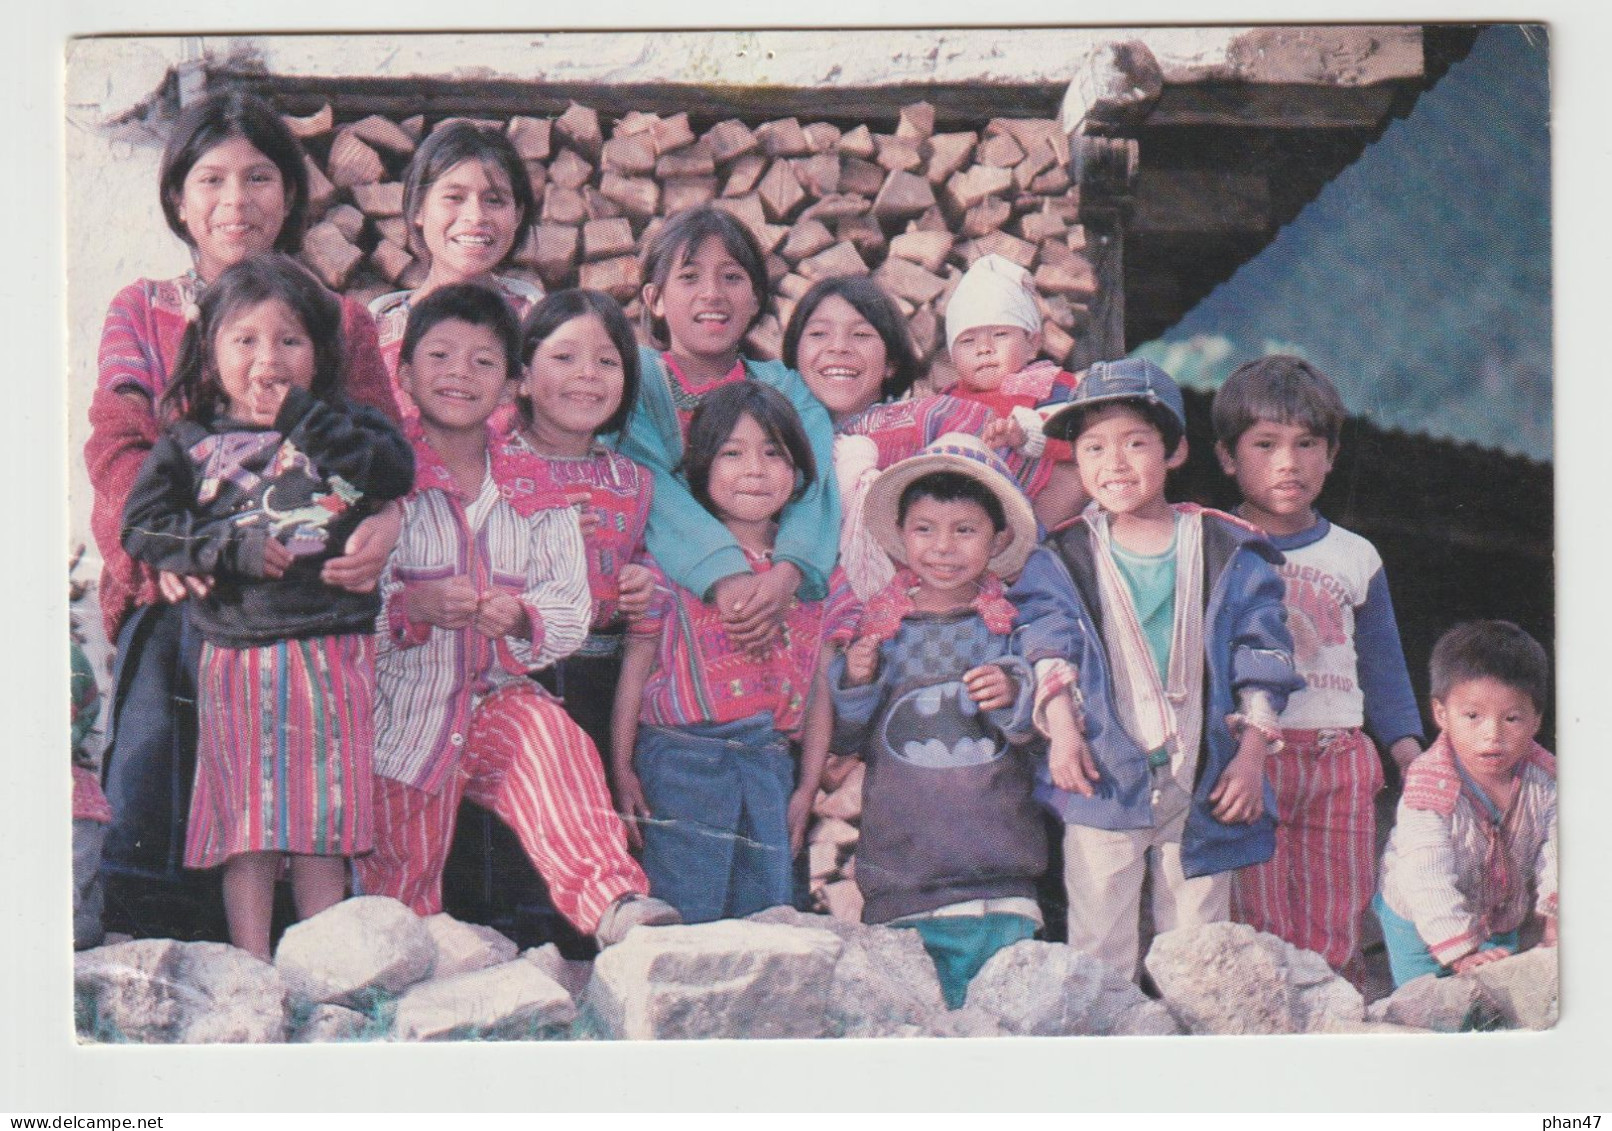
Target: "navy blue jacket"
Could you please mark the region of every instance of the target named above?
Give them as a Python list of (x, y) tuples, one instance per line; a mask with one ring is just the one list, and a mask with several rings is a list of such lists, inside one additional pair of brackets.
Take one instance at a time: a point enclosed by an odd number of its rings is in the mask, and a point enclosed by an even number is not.
[[(1182, 865), (1187, 877), (1212, 874), (1265, 861), (1274, 852), (1275, 800), (1267, 781), (1264, 814), (1251, 824), (1227, 824), (1214, 819), (1209, 795), (1238, 749), (1225, 718), (1237, 711), (1237, 693), (1246, 688), (1266, 691), (1276, 712), (1282, 711), (1290, 694), (1304, 685), (1295, 671), (1283, 604), (1284, 586), (1274, 568), (1282, 556), (1257, 529), (1218, 511), (1203, 511), (1203, 549), (1206, 647), (1203, 740), (1191, 806), (1182, 839)], [(1067, 659), (1078, 668), (1086, 740), (1100, 774), (1090, 799), (1053, 786), (1045, 763), (1039, 769), (1036, 796), (1066, 822), (1114, 830), (1152, 827), (1151, 778), (1146, 753), (1120, 723), (1102, 634), (1102, 610), (1095, 570), (1093, 535), (1082, 519), (1053, 532), (1032, 554), (1008, 596), (1017, 608), (1021, 649), (1028, 663), (1055, 657)]]

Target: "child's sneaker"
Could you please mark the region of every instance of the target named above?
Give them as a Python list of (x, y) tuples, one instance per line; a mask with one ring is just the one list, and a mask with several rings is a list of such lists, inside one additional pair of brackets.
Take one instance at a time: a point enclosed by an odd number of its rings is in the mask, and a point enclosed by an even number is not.
[(635, 926), (660, 926), (680, 924), (684, 921), (677, 909), (668, 903), (655, 897), (628, 892), (610, 904), (601, 918), (595, 932), (595, 939), (601, 950), (620, 943)]

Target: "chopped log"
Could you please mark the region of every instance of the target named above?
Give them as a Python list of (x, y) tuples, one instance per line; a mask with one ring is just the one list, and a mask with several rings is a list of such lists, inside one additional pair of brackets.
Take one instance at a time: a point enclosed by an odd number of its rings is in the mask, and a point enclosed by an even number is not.
[(708, 146), (698, 142), (673, 152), (663, 154), (656, 160), (655, 175), (660, 178), (712, 176), (715, 172), (716, 165)]
[(759, 241), (764, 241), (767, 235), (767, 224), (765, 212), (758, 198), (754, 195), (732, 198), (721, 198), (713, 202), (716, 206), (728, 211), (748, 227)]
[(904, 298), (897, 296), (892, 296), (892, 300), (904, 320), (909, 320), (918, 308), (915, 304)]
[(401, 120), (398, 125), (417, 142), (424, 136), (424, 125), (425, 119), (423, 114), (415, 114)]
[(639, 261), (635, 255), (625, 255), (599, 262), (582, 264), (579, 276), (579, 285), (584, 288), (603, 291), (620, 301), (626, 301), (639, 291), (641, 280)]
[(573, 101), (562, 115), (554, 121), (553, 128), (564, 141), (591, 160), (597, 158), (601, 153), (603, 140), (598, 113), (594, 109)]
[(975, 160), (980, 164), (994, 167), (1011, 168), (1023, 160), (1025, 156), (1024, 150), (1013, 137), (1005, 133), (988, 136), (980, 142), (975, 151)]
[(340, 204), (331, 209), (325, 216), (326, 221), (334, 224), (349, 242), (357, 243), (365, 222), (365, 215), (359, 209), (347, 204)]
[(304, 162), (309, 192), (308, 215), (309, 220), (317, 220), (328, 208), (336, 196), (336, 189), (317, 162), (305, 153)]
[(925, 169), (925, 177), (934, 185), (940, 185), (964, 167), (968, 162), (978, 140), (978, 135), (973, 132), (935, 134), (928, 139), (926, 148), (928, 153)]
[(753, 132), (741, 121), (735, 118), (717, 122), (703, 137), (709, 144), (714, 160), (720, 165), (756, 151), (760, 145)]
[(691, 145), (696, 141), (687, 112), (679, 112), (671, 116), (657, 119), (651, 130), (651, 134), (658, 155), (664, 155)]
[(1076, 224), (1071, 226), (1064, 238), (1065, 244), (1073, 251), (1077, 253), (1083, 253), (1087, 250), (1088, 244), (1087, 232), (1083, 225)]
[(589, 214), (581, 191), (551, 183), (546, 190), (540, 212), (540, 220), (546, 224), (580, 225)]
[(938, 205), (928, 209), (915, 220), (909, 222), (908, 231), (925, 231), (951, 233), (950, 228), (941, 210)]
[[(775, 252), (771, 252), (766, 256), (765, 266), (769, 288), (775, 287), (778, 281), (790, 273), (790, 264)], [(787, 232), (786, 228), (779, 238), (780, 242)], [(773, 232), (778, 232), (777, 228), (769, 228)]]
[(976, 239), (959, 244), (957, 249), (965, 265), (970, 265), (986, 254), (999, 254), (1028, 269), (1034, 265), (1039, 247), (1001, 231), (992, 231)]
[(864, 904), (862, 893), (856, 883), (850, 880), (842, 880), (824, 886), (817, 894), (820, 902), (826, 913), (837, 919), (851, 923), (860, 923)]
[(593, 220), (585, 223), (582, 230), (583, 256), (585, 262), (594, 262), (622, 255), (634, 254), (636, 246), (630, 221), (624, 218)]
[(281, 120), (295, 137), (304, 140), (323, 136), (331, 131), (333, 123), (333, 109), (327, 101), (316, 113), (303, 117), (281, 114)]
[(870, 262), (884, 259), (887, 248), (887, 240), (880, 224), (869, 215), (842, 217), (835, 224), (836, 239), (851, 242), (865, 261)]
[(777, 317), (770, 313), (762, 316), (751, 330), (746, 334), (744, 355), (761, 360), (776, 360), (782, 353), (782, 327)]
[(921, 167), (923, 162), (917, 142), (892, 135), (875, 135), (876, 151), (874, 161), (891, 172), (911, 172)]
[(1025, 157), (1013, 169), (1015, 186), (1022, 191), (1027, 191), (1036, 177), (1056, 164), (1056, 157), (1050, 145), (1043, 141), (1036, 143), (1027, 149)]
[(941, 270), (954, 244), (954, 238), (948, 231), (908, 231), (897, 236), (890, 241), (890, 255), (905, 259), (922, 267), (928, 272), (937, 273)]
[(556, 285), (568, 276), (576, 263), (580, 234), (577, 228), (567, 225), (540, 224), (534, 226), (517, 257), (517, 261), (538, 271), (547, 283)]
[(429, 269), (428, 265), (416, 259), (403, 273), (397, 281), (399, 287), (409, 290), (415, 289), (424, 284), (429, 274)]
[(662, 182), (662, 192), (661, 207), (663, 214), (668, 216), (709, 203), (717, 197), (718, 179), (713, 176), (666, 177)]
[(804, 156), (812, 152), (810, 143), (796, 118), (791, 117), (763, 123), (755, 129), (755, 134), (765, 155), (773, 158)]
[(1030, 183), (1029, 187), (1032, 192), (1050, 196), (1064, 191), (1070, 187), (1071, 181), (1066, 166), (1056, 164), (1035, 177)]
[(870, 130), (864, 123), (842, 134), (838, 144), (838, 150), (841, 155), (866, 160), (872, 160), (877, 152), (877, 147)]
[(828, 223), (850, 216), (864, 215), (871, 209), (871, 201), (860, 195), (841, 192), (829, 195), (807, 208), (801, 218), (812, 218)]
[(908, 330), (915, 350), (921, 361), (927, 361), (942, 344), (940, 332), (940, 320), (932, 306), (926, 305), (919, 308), (908, 321)]
[(811, 281), (797, 274), (791, 273), (780, 278), (776, 285), (776, 291), (780, 299), (785, 299), (791, 302), (798, 302), (811, 287)]
[(1004, 200), (995, 196), (989, 196), (966, 211), (959, 229), (959, 234), (966, 239), (976, 238), (1001, 228), (1010, 218), (1012, 211), (1011, 206)]
[(655, 126), (660, 120), (659, 116), (653, 113), (639, 110), (630, 110), (618, 120), (612, 131), (612, 138), (622, 138), (635, 135), (651, 134)]
[(935, 122), (935, 107), (927, 102), (919, 102), (903, 107), (900, 111), (895, 136), (920, 143), (934, 134)]
[(798, 180), (809, 196), (815, 199), (840, 191), (841, 164), (839, 158), (833, 154), (819, 153), (808, 157), (793, 159), (790, 164)]
[(873, 202), (872, 211), (877, 218), (884, 221), (897, 221), (920, 214), (937, 203), (932, 187), (926, 179), (908, 172), (896, 171), (890, 174)]
[(1044, 209), (1024, 214), (1019, 221), (1019, 236), (1032, 242), (1039, 243), (1047, 239), (1063, 237), (1068, 230), (1068, 224), (1060, 214)]
[(787, 223), (805, 201), (806, 194), (788, 161), (781, 158), (774, 160), (766, 173), (760, 180), (757, 192), (769, 221)]
[(339, 291), (345, 287), (354, 269), (363, 257), (363, 253), (349, 242), (334, 223), (323, 221), (310, 228), (304, 235), (301, 258), (329, 288)]
[(591, 179), (594, 168), (577, 153), (570, 149), (562, 149), (548, 167), (548, 176), (550, 183), (564, 189), (579, 189)]
[(1076, 339), (1053, 321), (1049, 320), (1042, 325), (1042, 353), (1060, 365), (1066, 364), (1076, 345)]
[(648, 133), (623, 135), (618, 134), (604, 144), (601, 153), (601, 166), (604, 170), (626, 176), (639, 176), (651, 174), (655, 170), (657, 159), (652, 138)]
[(883, 186), (888, 172), (876, 164), (858, 158), (841, 155), (839, 163), (838, 184), (838, 191), (863, 195), (871, 198), (876, 195)]
[(1041, 303), (1050, 321), (1066, 331), (1073, 331), (1078, 323), (1075, 307), (1065, 296), (1057, 294), (1041, 295)]
[(629, 216), (639, 219), (645, 219), (655, 213), (659, 203), (660, 187), (652, 178), (626, 178), (606, 171), (601, 180), (598, 191), (603, 197), (618, 206)]
[(1035, 286), (1040, 293), (1074, 296), (1080, 299), (1092, 298), (1097, 292), (1097, 277), (1092, 264), (1084, 257), (1068, 250), (1066, 245), (1056, 240), (1049, 240), (1042, 244), (1041, 264), (1035, 270)]
[(375, 150), (348, 129), (336, 132), (327, 163), (330, 181), (338, 188), (350, 188), (360, 184), (372, 184), (381, 181), (386, 173), (385, 167)]
[(836, 241), (826, 225), (815, 219), (804, 219), (797, 222), (791, 229), (780, 249), (780, 254), (791, 263), (797, 263), (831, 246)]
[(373, 147), (397, 157), (405, 158), (412, 154), (415, 148), (416, 140), (394, 122), (378, 114), (372, 114), (354, 123), (349, 127), (355, 135)]
[(403, 203), (404, 185), (399, 182), (384, 182), (376, 184), (365, 184), (355, 185), (352, 190), (354, 201), (359, 209), (367, 216), (401, 216)]
[(581, 191), (588, 220), (597, 220), (623, 217), (624, 212), (620, 205), (603, 195), (599, 189), (590, 184), (582, 187)]
[(722, 191), (724, 197), (741, 197), (753, 192), (768, 166), (767, 158), (759, 154), (746, 154), (735, 160), (732, 164)]
[(872, 276), (887, 292), (918, 305), (928, 303), (937, 297), (945, 287), (945, 280), (906, 259), (892, 255), (873, 271)]
[(381, 239), (390, 241), (399, 246), (407, 248), (409, 243), (409, 226), (401, 216), (374, 217), (372, 223), (377, 233)]
[(546, 166), (542, 162), (533, 160), (524, 162), (527, 178), (532, 194), (534, 202), (540, 201), (542, 193), (546, 186), (548, 178)]
[(813, 154), (831, 154), (836, 152), (843, 132), (838, 127), (826, 122), (815, 122), (802, 127)]
[(814, 281), (826, 277), (838, 275), (863, 275), (869, 273), (866, 264), (850, 241), (841, 241), (826, 250), (804, 260), (797, 265), (797, 272)]
[(551, 122), (547, 119), (523, 116), (516, 116), (511, 118), (506, 129), (507, 136), (517, 152), (524, 161), (547, 160), (551, 153)]
[(389, 240), (383, 239), (370, 254), (370, 262), (383, 277), (392, 282), (397, 282), (406, 270), (414, 261), (414, 257), (403, 247)]
[(965, 171), (954, 175), (947, 180), (944, 191), (948, 206), (960, 214), (965, 212), (989, 196), (1006, 192), (1013, 184), (1011, 170), (976, 164)]

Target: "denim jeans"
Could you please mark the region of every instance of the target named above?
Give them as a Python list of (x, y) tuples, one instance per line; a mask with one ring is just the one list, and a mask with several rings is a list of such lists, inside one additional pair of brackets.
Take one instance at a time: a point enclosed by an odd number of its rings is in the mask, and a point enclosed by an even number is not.
[(675, 905), (689, 924), (742, 916), (791, 901), (791, 878), (787, 810), (795, 771), (785, 739), (774, 729), (770, 712), (730, 723), (671, 728), (641, 724), (633, 761), (652, 815), (644, 827), (643, 865), (654, 895)]

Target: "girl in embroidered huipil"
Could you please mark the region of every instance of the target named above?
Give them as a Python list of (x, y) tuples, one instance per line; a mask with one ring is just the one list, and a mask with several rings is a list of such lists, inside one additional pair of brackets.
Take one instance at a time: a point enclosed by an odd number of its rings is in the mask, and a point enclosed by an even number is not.
[(779, 519), (774, 568), (758, 573), (733, 535), (698, 502), (679, 468), (686, 465), (685, 441), (693, 411), (716, 389), (748, 378), (775, 388), (787, 398), (801, 421), (817, 468), (828, 469), (832, 459), (832, 426), (826, 412), (794, 371), (779, 362), (741, 358), (740, 345), (771, 302), (764, 254), (751, 232), (729, 212), (707, 205), (672, 217), (650, 242), (643, 259), (645, 321), (651, 337), (668, 345), (664, 353), (645, 347), (640, 349), (642, 386), (617, 447), (625, 455), (651, 469), (656, 484), (647, 534), (648, 551), (673, 582), (717, 608), (724, 628), (741, 647), (765, 644), (781, 629), (795, 595), (806, 601), (824, 598), (837, 553), (840, 516), (838, 494), (823, 475), (809, 481), (799, 497), (788, 501)]
[[(157, 571), (127, 555), (120, 540), (127, 495), (160, 430), (156, 405), (169, 390), (179, 345), (200, 295), (227, 267), (272, 249), (295, 253), (301, 245), (308, 196), (307, 171), (301, 147), (269, 104), (253, 95), (227, 91), (200, 100), (177, 119), (160, 162), (158, 190), (167, 225), (190, 249), (194, 267), (176, 279), (140, 279), (119, 292), (109, 308), (100, 343), (98, 383), (90, 407), (91, 434), (83, 452), (94, 492), (92, 527), (103, 565), (98, 595), (108, 640), (116, 644), (115, 695), (102, 771), (115, 814), (106, 845), (106, 869), (124, 883), (135, 877), (178, 882), (193, 761), (195, 654), (199, 646), (182, 613), (190, 589), (176, 580), (160, 588)], [(346, 394), (350, 399), (398, 416), (372, 320), (360, 303), (340, 299)], [(362, 522), (345, 550), (325, 566), (325, 581), (359, 591), (373, 588), (397, 534), (396, 516), (390, 511)]]
[(1463, 973), (1518, 951), (1520, 929), (1532, 914), (1542, 920), (1543, 945), (1555, 945), (1557, 929), (1557, 799), (1554, 758), (1534, 741), (1548, 697), (1548, 659), (1541, 645), (1518, 627), (1502, 620), (1460, 624), (1439, 639), (1430, 662), (1433, 715), (1441, 733), (1432, 746), (1411, 763), (1382, 865), (1381, 889), (1373, 905), (1381, 921), (1396, 986), (1425, 974)]
[(625, 617), (644, 612), (651, 592), (651, 574), (641, 559), (654, 484), (648, 470), (598, 442), (599, 433), (619, 433), (637, 396), (639, 359), (630, 323), (615, 300), (600, 292), (572, 289), (543, 298), (529, 313), (522, 327), (521, 353), (526, 368), (516, 401), (520, 423), (518, 439), (542, 459), (553, 482), (581, 511), (592, 605), (589, 635), (577, 651), (539, 674), (539, 681), (564, 699), (568, 710), (609, 759), (611, 710), (619, 673)]
[[(853, 622), (857, 606), (843, 574), (833, 571), (827, 600), (796, 602), (777, 636), (750, 648), (736, 644), (715, 609), (656, 570), (656, 586), (647, 615), (631, 625), (616, 699), (612, 773), (623, 811), (643, 821), (644, 862), (654, 893), (675, 905), (691, 923), (744, 915), (791, 900), (791, 846), (799, 848), (826, 757), (832, 710), (823, 683), (830, 639), (843, 638)], [(713, 392), (693, 415), (684, 467), (692, 493), (738, 543), (748, 564), (763, 577), (771, 570), (780, 514), (814, 480), (816, 462), (798, 420), (781, 392), (757, 382), (742, 382)], [(798, 734), (803, 750), (798, 786), (787, 743)]]
[[(876, 282), (865, 276), (837, 276), (817, 281), (798, 302), (785, 331), (782, 349), (784, 364), (799, 371), (808, 388), (826, 407), (834, 424), (834, 462), (842, 509), (840, 562), (859, 598), (867, 601), (895, 576), (890, 558), (864, 526), (863, 501), (869, 486), (880, 471), (916, 454), (947, 432), (984, 436), (1000, 419), (986, 405), (943, 394), (906, 399), (921, 367), (898, 309)], [(1004, 449), (1000, 453), (1020, 486), (1032, 499), (1047, 482), (1054, 464)]]
[(592, 608), (577, 518), (530, 449), (488, 426), (518, 377), (519, 330), (503, 299), (488, 287), (464, 283), (437, 290), (414, 306), (401, 349), (400, 378), (420, 413), (409, 426), (420, 468), (415, 489), (406, 501), (403, 533), (381, 583), (385, 604), (377, 658), (376, 851), (357, 863), (362, 890), (399, 899), (424, 916), (442, 911), (442, 876), (462, 797), (494, 813), (513, 830), (561, 914), (608, 946), (638, 923), (676, 921), (670, 907), (642, 897), (649, 887), (642, 871), (627, 853), (625, 830), (612, 808), (596, 748), (555, 699), (528, 677), (572, 652), (584, 638)]
[(224, 896), (232, 943), (267, 959), (274, 880), (287, 853), (298, 914), (310, 916), (344, 897), (347, 858), (371, 847), (373, 625), (380, 599), (329, 586), (319, 572), (367, 512), (409, 490), (413, 463), (407, 444), (384, 415), (341, 398), (340, 305), (313, 277), (288, 257), (265, 254), (228, 268), (201, 298), (198, 320), (182, 340), (173, 386), (163, 403), (175, 420), (153, 449), (128, 499), (122, 541), (131, 555), (200, 589), (191, 613), (203, 637), (197, 702), (201, 729), (185, 859), (190, 868), (224, 867)]
[[(412, 304), (440, 287), (465, 282), (479, 282), (500, 292), (518, 319), (542, 296), (542, 289), (529, 281), (494, 274), (506, 265), (529, 231), (536, 214), (536, 202), (523, 161), (503, 132), (460, 119), (436, 128), (414, 153), (405, 172), (402, 213), (407, 225), (408, 250), (426, 267), (426, 275), (416, 288), (383, 294), (369, 304), (379, 330), (380, 349), (389, 373), (397, 380), (400, 348)], [(406, 394), (398, 397), (406, 412), (413, 413)], [(508, 412), (501, 412), (494, 422), (502, 429)]]

